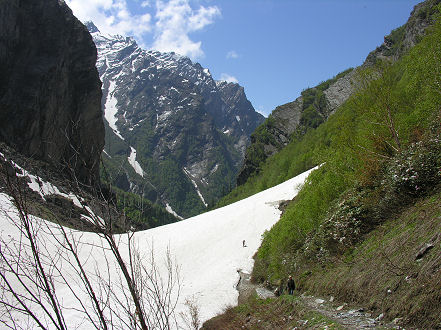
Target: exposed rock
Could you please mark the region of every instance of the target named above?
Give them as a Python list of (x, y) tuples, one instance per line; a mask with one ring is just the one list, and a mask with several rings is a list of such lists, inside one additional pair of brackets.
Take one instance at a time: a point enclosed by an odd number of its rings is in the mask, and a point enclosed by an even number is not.
[(415, 257), (415, 260), (418, 260), (423, 258), (434, 246), (434, 244), (432, 243), (426, 243), (418, 252)]
[[(266, 159), (278, 152), (291, 142), (293, 135), (300, 136), (304, 134), (309, 128), (314, 128), (327, 119), (341, 104), (345, 102), (354, 91), (356, 86), (353, 80), (355, 71), (347, 70), (334, 78), (316, 87), (305, 90), (295, 101), (277, 107), (268, 118), (251, 136), (251, 146), (247, 149), (244, 162), (237, 178), (237, 185), (241, 185), (245, 183), (252, 174), (259, 172), (260, 166)], [(305, 100), (307, 94), (315, 96), (313, 101), (309, 98)], [(316, 118), (312, 120), (307, 117), (311, 115)]]
[(289, 141), (289, 137), (296, 129), (300, 122), (303, 100), (301, 96), (294, 101), (278, 107), (271, 113), (275, 120), (277, 120), (280, 126), (280, 131), (277, 137), (281, 143), (285, 144)]
[(441, 2), (441, 0), (427, 0), (416, 5), (411, 13), (409, 18), (406, 24), (392, 31), (389, 35), (384, 37), (384, 43), (378, 47), (368, 55), (364, 64), (365, 65), (372, 65), (378, 60), (389, 60), (393, 61), (399, 58), (415, 45), (416, 45), (424, 34), (426, 29), (433, 23), (436, 11), (435, 6)]
[(53, 0), (5, 0), (0, 3), (0, 139), (18, 151), (26, 155), (49, 162), (54, 166), (68, 166), (75, 170), (76, 177), (81, 181), (88, 184), (97, 182), (100, 156), (104, 143), (104, 129), (100, 105), (101, 97), (101, 85), (95, 65), (96, 59), (96, 50), (91, 37), (84, 25), (75, 18), (71, 11), (63, 1)]
[(354, 76), (356, 71), (352, 71), (338, 79), (325, 90), (324, 91), (329, 108), (330, 115), (331, 114), (350, 97), (355, 90), (356, 89), (354, 80)]
[[(124, 232), (132, 224), (115, 209), (113, 205), (115, 201), (107, 191), (98, 186), (99, 194), (94, 194), (93, 189), (79, 189), (75, 182), (66, 179), (65, 175), (46, 162), (23, 155), (0, 141), (0, 192), (7, 194), (14, 198), (26, 201), (26, 212), (49, 221), (82, 231), (97, 231), (97, 227), (89, 221), (90, 217), (89, 210), (92, 209), (94, 213), (104, 218), (104, 211), (106, 218), (111, 218), (114, 232)], [(78, 201), (83, 200), (87, 207), (83, 207)], [(99, 198), (107, 198), (106, 203)], [(106, 209), (101, 208), (105, 203)]]
[[(237, 84), (214, 80), (209, 71), (186, 57), (173, 53), (142, 50), (133, 39), (120, 36), (102, 34), (92, 23), (87, 23), (97, 46), (99, 55), (97, 65), (103, 84), (103, 105), (107, 127), (105, 153), (109, 168), (122, 169), (127, 175), (131, 191), (157, 198), (153, 201), (166, 206), (181, 216), (188, 217), (204, 211), (208, 204), (212, 204), (229, 190), (241, 165), (251, 133), (265, 118), (256, 111), (246, 97), (243, 87)], [(122, 187), (115, 179), (113, 183), (123, 189), (127, 189), (126, 181)], [(137, 156), (130, 158), (134, 149)]]

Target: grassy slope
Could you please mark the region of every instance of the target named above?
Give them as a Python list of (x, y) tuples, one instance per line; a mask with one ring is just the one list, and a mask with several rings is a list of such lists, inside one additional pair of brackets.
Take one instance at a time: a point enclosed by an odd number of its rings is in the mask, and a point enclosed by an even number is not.
[[(439, 213), (429, 212), (440, 199), (440, 194), (432, 189), (441, 182), (440, 124), (441, 116), (441, 21), (439, 17), (426, 37), (405, 56), (395, 64), (380, 63), (377, 67), (360, 72), (360, 92), (353, 96), (325, 123), (288, 146), (266, 162), (261, 173), (226, 197), (223, 202), (228, 203), (276, 184), (316, 164), (326, 163), (309, 178), (307, 183), (281, 219), (264, 237), (263, 243), (257, 255), (253, 275), (255, 280), (275, 282), (290, 273), (301, 275), (303, 286), (315, 292), (337, 291), (340, 298), (369, 303), (370, 307), (386, 312), (388, 317), (407, 315), (409, 324), (439, 325), (438, 313), (429, 306), (440, 307), (440, 296), (434, 290), (439, 287), (439, 277), (417, 272), (425, 263), (416, 266), (417, 278), (427, 286), (413, 285), (416, 281), (403, 285), (406, 276), (416, 276), (412, 273), (388, 277), (383, 274), (381, 282), (375, 273), (388, 267), (388, 259), (375, 246), (371, 246), (373, 262), (369, 264), (361, 243), (366, 234), (377, 235), (388, 226), (399, 238), (388, 243), (391, 252), (406, 238), (404, 223), (411, 227), (419, 225), (411, 222), (403, 212), (420, 200), (433, 204), (426, 209), (428, 224), (419, 226), (409, 244), (402, 244), (402, 250), (394, 250), (392, 264), (396, 265), (405, 259), (409, 268), (416, 249), (433, 234), (429, 226), (439, 222)], [(399, 295), (384, 296), (384, 290), (398, 291), (397, 282), (404, 288)], [(349, 252), (354, 264), (349, 267), (343, 261)], [(431, 264), (433, 274), (440, 271), (436, 260)], [(374, 287), (362, 289), (368, 280)], [(384, 238), (373, 237), (373, 242), (379, 243)], [(320, 265), (313, 269), (307, 263)], [(439, 254), (439, 239), (435, 250)], [(426, 145), (417, 151), (420, 145)]]
[[(374, 318), (381, 313), (386, 313), (386, 320), (391, 321), (404, 316), (398, 323), (405, 323), (407, 328), (435, 329), (441, 326), (441, 266), (441, 192), (439, 186), (430, 196), (418, 199), (415, 204), (407, 208), (397, 216), (393, 216), (369, 234), (366, 239), (340, 257), (325, 266), (321, 264), (302, 265), (294, 274), (300, 291), (307, 291), (316, 295), (335, 297), (334, 307), (346, 302), (368, 307)], [(242, 305), (226, 309), (224, 313), (206, 322), (203, 329), (294, 329), (338, 329), (343, 328), (338, 322), (307, 306), (301, 296), (285, 296), (279, 298), (263, 300), (253, 297)], [(435, 238), (434, 247), (418, 262), (415, 257), (421, 247)]]
[[(382, 203), (383, 183), (388, 183), (391, 189), (411, 189), (411, 187), (399, 187), (400, 182), (391, 182), (390, 175), (397, 174), (396, 180), (408, 180), (402, 172), (392, 173), (394, 162), (401, 162), (402, 167), (415, 166), (401, 159), (407, 148), (411, 148), (413, 142), (428, 140), (429, 130), (433, 136), (439, 136), (439, 126), (441, 103), (440, 87), (441, 63), (441, 20), (438, 21), (432, 32), (404, 58), (393, 65), (383, 65), (381, 69), (382, 77), (370, 83), (368, 87), (345, 103), (334, 116), (316, 130), (307, 135), (299, 144), (285, 149), (274, 157), (274, 162), (267, 163), (268, 169), (256, 181), (260, 184), (289, 175), (293, 165), (304, 164), (309, 155), (318, 162), (327, 163), (310, 177), (306, 185), (297, 198), (281, 219), (265, 237), (258, 256), (263, 262), (266, 273), (271, 273), (271, 277), (286, 276), (287, 267), (283, 266), (284, 255), (293, 253), (303, 245), (307, 236), (329, 218), (331, 209), (349, 197), (345, 195), (353, 189), (367, 193), (367, 197), (362, 198), (361, 204), (370, 204), (366, 209), (371, 210)], [(389, 199), (391, 203), (400, 203), (401, 195), (397, 193)], [(399, 136), (399, 146), (391, 132), (390, 121)], [(439, 154), (435, 153), (431, 166), (439, 166)], [(368, 216), (359, 213), (360, 220), (376, 222)], [(298, 156), (289, 152), (296, 149), (303, 151)], [(435, 171), (435, 177), (439, 181), (439, 173)], [(286, 164), (290, 164), (286, 173)], [(371, 76), (375, 73), (365, 72)]]
[[(405, 209), (400, 215), (392, 217), (382, 225), (367, 235), (366, 239), (344, 255), (327, 264), (325, 268), (318, 264), (303, 265), (296, 275), (303, 290), (307, 290), (324, 295), (333, 295), (340, 301), (361, 303), (378, 314), (385, 313), (387, 318), (391, 320), (400, 317), (404, 317), (403, 322), (408, 325), (428, 329), (433, 329), (441, 326), (441, 186), (429, 197), (418, 199), (415, 204)], [(416, 261), (416, 256), (420, 249), (430, 242), (435, 246), (420, 259)]]

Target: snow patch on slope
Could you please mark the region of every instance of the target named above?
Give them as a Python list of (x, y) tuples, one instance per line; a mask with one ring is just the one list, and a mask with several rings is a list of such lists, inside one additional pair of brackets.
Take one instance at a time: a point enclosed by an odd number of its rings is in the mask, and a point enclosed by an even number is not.
[[(39, 177), (31, 174), (28, 171), (17, 164), (11, 160), (11, 164), (18, 170), (16, 175), (19, 177), (28, 177), (27, 183), (29, 188), (37, 193), (41, 196), (44, 201), (46, 196), (55, 195), (59, 195), (66, 198), (71, 200), (74, 204), (76, 206), (83, 209), (83, 205), (75, 194), (71, 193), (67, 194), (60, 191), (56, 186), (49, 182), (45, 181)], [(3, 154), (0, 152), (0, 157), (7, 161)]]
[(115, 92), (116, 82), (112, 80), (113, 81), (110, 81), (106, 100), (103, 111), (104, 111), (104, 116), (108, 123), (110, 127), (117, 136), (124, 140), (124, 139), (121, 135), (116, 125), (117, 119), (116, 115), (118, 110), (117, 107), (117, 100), (114, 94)]
[(184, 172), (191, 181), (196, 190), (196, 191), (202, 202), (205, 206), (206, 207), (208, 207), (208, 205), (205, 201), (205, 200), (198, 187), (196, 183), (193, 179), (191, 175), (188, 170), (185, 167), (183, 168)]
[(129, 164), (132, 166), (136, 173), (140, 175), (142, 177), (144, 177), (144, 172), (140, 164), (136, 161), (136, 156), (137, 152), (133, 147), (129, 147), (131, 148), (131, 153), (128, 159)]
[(176, 213), (168, 203), (166, 203), (166, 211), (180, 219), (183, 220), (184, 218)]

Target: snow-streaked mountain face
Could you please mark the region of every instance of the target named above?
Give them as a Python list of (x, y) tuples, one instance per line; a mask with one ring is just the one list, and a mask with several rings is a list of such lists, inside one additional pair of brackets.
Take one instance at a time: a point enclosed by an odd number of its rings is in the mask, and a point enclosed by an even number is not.
[(184, 217), (197, 214), (213, 203), (231, 187), (243, 159), (250, 135), (263, 120), (246, 98), (243, 88), (237, 84), (215, 81), (208, 70), (193, 62), (189, 58), (172, 53), (142, 50), (132, 38), (102, 34), (89, 22), (88, 27), (94, 39), (98, 52), (97, 66), (103, 85), (103, 108), (108, 130), (106, 136), (104, 160), (124, 163), (124, 171), (114, 178), (117, 185), (129, 187), (133, 191), (140, 192)]

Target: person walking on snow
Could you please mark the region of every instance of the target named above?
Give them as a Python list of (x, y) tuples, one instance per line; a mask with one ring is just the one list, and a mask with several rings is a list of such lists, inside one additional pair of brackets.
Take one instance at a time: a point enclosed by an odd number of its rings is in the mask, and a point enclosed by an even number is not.
[(292, 277), (293, 276), (289, 276), (289, 278), (287, 284), (288, 291), (289, 295), (293, 295), (293, 293), (295, 289), (295, 283)]

